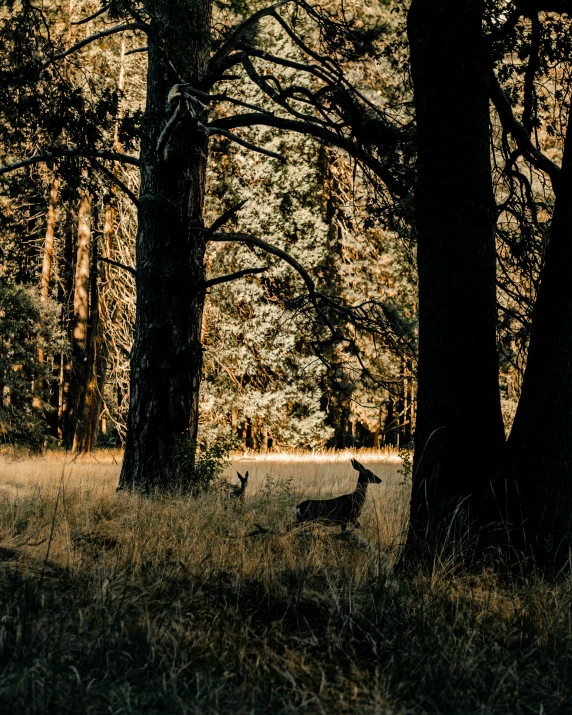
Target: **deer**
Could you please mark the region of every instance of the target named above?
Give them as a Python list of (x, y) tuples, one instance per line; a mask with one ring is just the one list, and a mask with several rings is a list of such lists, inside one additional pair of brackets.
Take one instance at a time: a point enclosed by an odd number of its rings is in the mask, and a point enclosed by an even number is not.
[(248, 478), (249, 472), (247, 471), (243, 477), (237, 470), (237, 475), (240, 481), (240, 487), (234, 489), (229, 495), (233, 498), (242, 501), (244, 500), (244, 495), (248, 482)]
[(355, 528), (360, 528), (359, 518), (365, 502), (368, 484), (380, 484), (382, 480), (356, 460), (352, 458), (351, 463), (354, 469), (359, 473), (357, 485), (354, 492), (333, 498), (322, 500), (310, 499), (303, 502), (295, 507), (295, 516), (298, 523), (311, 522), (317, 522), (327, 526), (341, 526), (341, 531), (344, 533), (348, 524), (353, 524)]

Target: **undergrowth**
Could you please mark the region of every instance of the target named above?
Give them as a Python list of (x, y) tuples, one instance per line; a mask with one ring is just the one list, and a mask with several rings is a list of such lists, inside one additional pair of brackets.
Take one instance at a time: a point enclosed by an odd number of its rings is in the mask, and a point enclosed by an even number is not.
[[(363, 520), (365, 541), (336, 536), (336, 530), (321, 529), (283, 532), (298, 495), (292, 482), (280, 489), (268, 479), (264, 488), (241, 505), (214, 493), (194, 498), (142, 498), (63, 479), (59, 488), (38, 487), (23, 495), (0, 494), (0, 710), (7, 713), (328, 713), (568, 713), (572, 711), (572, 580), (550, 585), (538, 577), (515, 578), (485, 568), (480, 574), (464, 574), (454, 563), (436, 564), (431, 573), (393, 573), (391, 544), (400, 536), (383, 528), (371, 508)], [(280, 532), (248, 538), (255, 520)]]

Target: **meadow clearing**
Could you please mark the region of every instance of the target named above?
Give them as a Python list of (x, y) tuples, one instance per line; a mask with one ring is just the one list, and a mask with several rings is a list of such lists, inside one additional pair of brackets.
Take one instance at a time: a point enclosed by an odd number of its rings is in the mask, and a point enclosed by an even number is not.
[[(116, 492), (121, 454), (101, 452), (75, 461), (56, 455), (0, 461), (0, 711), (8, 713), (462, 713), (567, 713), (572, 711), (572, 582), (569, 576), (552, 585), (531, 574), (518, 578), (484, 568), (480, 573), (463, 573), (455, 559), (437, 560), (429, 573), (396, 573), (393, 568), (406, 525), (408, 490), (397, 456), (389, 453), (302, 455), (234, 455), (226, 476), (237, 485), (236, 470), (250, 475), (244, 503), (232, 503), (222, 491), (198, 497), (144, 497)], [(349, 464), (353, 455), (384, 480), (370, 487), (361, 523), (364, 540), (338, 536), (339, 528), (316, 527), (284, 532), (297, 502), (309, 497), (325, 497), (353, 490), (358, 475)], [(276, 533), (250, 536), (258, 523)]]

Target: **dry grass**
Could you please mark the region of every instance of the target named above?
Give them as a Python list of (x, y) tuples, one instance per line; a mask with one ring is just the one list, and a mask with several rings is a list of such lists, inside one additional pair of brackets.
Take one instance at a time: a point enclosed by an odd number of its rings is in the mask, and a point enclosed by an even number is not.
[(438, 564), (430, 575), (392, 573), (391, 562), (404, 525), (407, 498), (395, 459), (372, 454), (357, 457), (383, 478), (383, 485), (370, 487), (362, 531), (372, 546), (335, 537), (336, 530), (320, 529), (247, 538), (256, 521), (280, 533), (291, 520), (291, 508), (301, 497), (344, 492), (356, 480), (346, 455), (336, 460), (331, 454), (311, 461), (234, 455), (234, 466), (251, 477), (244, 506), (229, 505), (222, 495), (209, 495), (197, 500), (180, 498), (147, 499), (115, 492), (119, 469), (117, 456), (100, 454), (65, 466), (57, 455), (40, 461), (0, 462), (0, 711), (8, 713), (353, 713), (568, 713), (572, 711), (572, 587), (570, 579), (553, 586), (535, 577), (517, 581), (484, 570), (479, 576), (461, 574), (454, 563)]

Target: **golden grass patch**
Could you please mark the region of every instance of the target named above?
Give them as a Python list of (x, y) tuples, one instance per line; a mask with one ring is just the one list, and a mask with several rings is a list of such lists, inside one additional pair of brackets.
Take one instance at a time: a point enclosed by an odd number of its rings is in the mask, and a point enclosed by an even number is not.
[[(41, 461), (0, 462), (0, 701), (9, 713), (300, 713), (564, 713), (572, 709), (571, 676), (572, 597), (570, 579), (550, 585), (537, 578), (514, 580), (489, 570), (475, 576), (436, 563), (433, 574), (395, 574), (390, 566), (405, 527), (408, 496), (396, 460), (389, 455), (357, 455), (384, 483), (370, 487), (362, 521), (366, 543), (321, 526), (284, 533), (295, 504), (303, 498), (331, 496), (353, 490), (358, 477), (346, 457), (309, 460), (235, 454), (227, 476), (249, 470), (250, 480), (243, 505), (218, 492), (195, 498), (141, 496), (116, 492), (120, 455), (100, 453), (74, 462), (51, 456)], [(258, 523), (276, 533), (248, 537)]]

